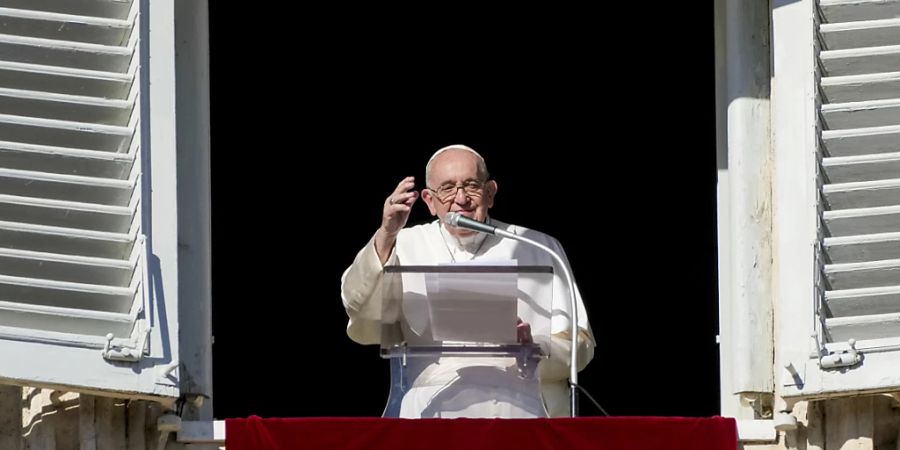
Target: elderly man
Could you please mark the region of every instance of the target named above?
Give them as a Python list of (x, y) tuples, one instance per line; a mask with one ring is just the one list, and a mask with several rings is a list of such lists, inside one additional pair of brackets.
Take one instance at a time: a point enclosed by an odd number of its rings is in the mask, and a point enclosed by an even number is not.
[[(385, 200), (381, 225), (370, 241), (357, 255), (353, 263), (343, 274), (341, 290), (343, 302), (349, 318), (347, 333), (351, 339), (362, 344), (380, 344), (383, 302), (383, 267), (390, 265), (430, 265), (477, 260), (486, 261), (517, 260), (520, 265), (556, 265), (548, 254), (519, 242), (452, 226), (443, 222), (448, 212), (454, 212), (542, 243), (566, 258), (557, 240), (545, 234), (495, 220), (488, 215), (498, 191), (498, 183), (490, 178), (483, 158), (474, 150), (464, 145), (453, 145), (438, 150), (427, 163), (425, 174), (426, 187), (420, 193), (416, 191), (414, 177), (405, 177)], [(507, 369), (497, 358), (445, 357), (430, 362), (418, 372), (400, 407), (400, 417), (532, 417), (565, 416), (569, 414), (567, 382), (571, 341), (567, 300), (554, 304), (552, 335), (542, 342), (551, 357), (541, 361), (538, 369), (539, 381), (526, 379)], [(593, 357), (594, 341), (582, 302), (576, 288), (579, 324), (577, 366), (580, 371)], [(427, 224), (405, 228), (411, 209), (420, 196), (437, 220)], [(554, 297), (569, 299), (567, 286), (556, 267), (553, 283)], [(527, 324), (519, 322), (518, 327), (527, 334)], [(405, 336), (409, 342), (416, 336)]]

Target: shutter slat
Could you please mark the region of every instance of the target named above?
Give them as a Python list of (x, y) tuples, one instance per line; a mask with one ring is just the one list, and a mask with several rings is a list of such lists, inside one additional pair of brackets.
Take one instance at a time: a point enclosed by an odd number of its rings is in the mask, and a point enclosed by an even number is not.
[(0, 166), (15, 170), (53, 173), (82, 176), (93, 178), (110, 179), (121, 179), (132, 171), (134, 164), (134, 160), (129, 158), (117, 159), (95, 159), (63, 154), (28, 152), (24, 152), (16, 150), (7, 150), (0, 143)]
[[(72, 59), (83, 60), (84, 55), (78, 53), (100, 56), (123, 56), (130, 60), (134, 50), (126, 46), (114, 45), (106, 45), (44, 38), (0, 33), (0, 45), (5, 44), (26, 47), (33, 50), (45, 50), (75, 52), (71, 55)], [(123, 70), (110, 70), (109, 71), (120, 72)], [(58, 58), (52, 61), (59, 63)], [(28, 53), (26, 48), (22, 53)], [(82, 65), (86, 64), (81, 62)]]
[(135, 191), (135, 180), (120, 180), (51, 173), (41, 173), (10, 169), (0, 169), (0, 191), (9, 195), (42, 197), (47, 199), (120, 206), (128, 206)]
[(825, 124), (830, 130), (885, 126), (900, 124), (900, 98), (889, 99), (827, 104), (822, 107), (822, 114)]
[(845, 341), (851, 339), (861, 340), (882, 338), (890, 336), (900, 336), (900, 313), (883, 314), (847, 317), (832, 318), (825, 320), (829, 335), (832, 341)]
[(134, 153), (120, 153), (96, 151), (91, 150), (67, 147), (51, 146), (45, 146), (19, 142), (4, 141), (0, 141), (0, 149), (39, 154), (76, 158), (83, 158), (96, 160), (109, 161), (130, 162), (134, 161)]
[(854, 235), (895, 232), (900, 229), (900, 206), (887, 206), (885, 207), (861, 208), (832, 211), (824, 211), (823, 220), (829, 236), (850, 236)]
[[(4, 267), (3, 271), (5, 275), (24, 277), (39, 273), (43, 279), (58, 281), (76, 282), (92, 284), (100, 284), (118, 287), (126, 287), (131, 284), (135, 268), (130, 266), (122, 267), (115, 265), (88, 265), (37, 258), (25, 258), (13, 256), (6, 256), (3, 251), (0, 255), (0, 262)], [(112, 260), (127, 263), (125, 260)]]
[[(134, 76), (130, 73), (126, 73), (107, 71), (81, 69), (62, 66), (58, 66), (41, 64), (32, 64), (6, 60), (0, 61), (0, 70), (16, 72), (16, 78), (28, 81), (28, 77), (22, 75), (30, 73), (59, 77), (55, 82), (64, 81), (60, 78), (91, 79), (111, 82), (126, 83), (132, 83)], [(105, 87), (115, 90), (116, 85), (110, 84)], [(9, 85), (4, 84), (5, 87), (15, 87)], [(44, 90), (35, 88), (34, 90)]]
[(900, 17), (900, 2), (893, 0), (821, 0), (819, 3), (819, 8), (825, 23), (848, 22), (874, 20)]
[(112, 333), (116, 337), (127, 337), (130, 333), (134, 320), (127, 314), (37, 305), (26, 305), (19, 303), (0, 301), (0, 327), (28, 327), (29, 329), (104, 336), (108, 333)]
[(900, 125), (890, 125), (877, 127), (859, 128), (844, 130), (827, 130), (822, 132), (825, 154), (832, 157), (862, 155), (884, 153), (894, 153), (900, 151)]
[[(8, 301), (30, 305), (56, 306), (75, 309), (90, 310), (125, 314), (130, 312), (136, 296), (134, 292), (123, 292), (113, 291), (113, 289), (121, 290), (125, 288), (100, 287), (94, 288), (87, 287), (97, 285), (87, 285), (81, 288), (76, 287), (77, 283), (60, 282), (49, 280), (25, 279), (29, 281), (18, 282), (10, 281), (19, 277), (3, 276), (0, 279), (0, 298)], [(53, 287), (50, 283), (68, 283), (67, 289)]]
[(66, 123), (76, 122), (118, 126), (123, 127), (127, 126), (131, 117), (134, 101), (101, 98), (15, 89), (0, 88), (0, 114), (12, 115), (17, 114), (37, 118), (57, 120)]
[(131, 51), (125, 47), (109, 46), (104, 46), (63, 41), (55, 44), (52, 40), (24, 39), (18, 36), (0, 34), (0, 57), (8, 61), (28, 64), (47, 65), (91, 71), (99, 71), (123, 73), (128, 72), (133, 56)]
[(833, 50), (879, 46), (887, 44), (892, 45), (900, 44), (900, 18), (888, 19), (835, 23), (822, 24), (819, 29), (823, 41), (828, 50)]
[(94, 294), (108, 296), (129, 296), (134, 294), (135, 290), (132, 288), (69, 282), (23, 277), (17, 277), (5, 275), (0, 275), (0, 284), (27, 287), (27, 288), (50, 289)]
[(76, 255), (87, 257), (94, 257), (116, 259), (126, 258), (131, 252), (135, 243), (135, 236), (124, 233), (116, 233), (39, 225), (14, 222), (0, 221), (0, 247), (19, 250)]
[(132, 23), (128, 20), (69, 14), (35, 10), (0, 7), (0, 17), (9, 18), (26, 19), (53, 22), (57, 22), (109, 28), (131, 28)]
[(900, 260), (868, 261), (852, 263), (832, 264), (825, 265), (824, 271), (829, 283), (829, 288), (836, 290), (891, 286), (897, 283), (900, 278)]
[(822, 163), (824, 173), (829, 183), (838, 183), (887, 179), (894, 177), (900, 172), (900, 153), (886, 153), (888, 154), (863, 155), (844, 157), (824, 157)]
[(108, 188), (124, 190), (131, 190), (134, 186), (134, 181), (130, 180), (114, 179), (52, 173), (47, 173), (32, 171), (0, 168), (0, 178), (7, 178), (27, 180), (31, 182), (49, 182), (88, 186), (102, 188)]
[(831, 317), (850, 317), (862, 314), (865, 315), (888, 314), (897, 312), (897, 302), (900, 301), (900, 290), (896, 287), (889, 287), (875, 292), (870, 291), (860, 292), (861, 290), (831, 291), (831, 295), (827, 299), (827, 306)]
[(42, 278), (50, 280), (77, 282), (92, 284), (100, 284), (121, 287), (126, 287), (132, 284), (136, 268), (136, 256), (133, 248), (132, 255), (127, 259), (95, 258), (78, 255), (72, 255), (5, 248), (0, 248), (0, 262), (6, 275), (26, 277), (38, 273)]
[(103, 134), (117, 136), (131, 136), (134, 132), (133, 128), (126, 126), (116, 126), (86, 122), (64, 120), (46, 119), (42, 118), (8, 114), (0, 114), (0, 122), (11, 125), (18, 125), (70, 131), (76, 131), (97, 134)]
[(114, 269), (133, 269), (134, 263), (124, 259), (98, 258), (88, 257), (77, 255), (71, 255), (41, 252), (34, 252), (30, 251), (5, 248), (0, 248), (0, 257), (24, 260), (32, 260), (44, 262), (61, 263), (90, 267)]
[(65, 201), (33, 197), (25, 197), (0, 194), (0, 204), (12, 204), (45, 208), (101, 214), (116, 216), (124, 216), (131, 217), (135, 213), (134, 208), (70, 201)]
[(832, 209), (864, 208), (886, 206), (900, 205), (900, 178), (894, 179), (826, 184), (822, 188), (826, 203)]
[(847, 76), (824, 76), (821, 80), (821, 90), (824, 95), (824, 103), (851, 102), (897, 98), (900, 91), (900, 72), (895, 72)]
[(0, 136), (8, 140), (48, 146), (70, 146), (84, 149), (117, 152), (121, 152), (129, 147), (134, 130), (129, 127), (114, 126), (99, 124), (85, 124), (77, 122), (37, 118), (27, 118), (5, 114), (0, 114)]
[(843, 76), (890, 72), (897, 69), (897, 62), (900, 58), (900, 44), (899, 45), (885, 46), (822, 51), (820, 55), (820, 60), (827, 76)]
[(80, 95), (62, 94), (48, 92), (14, 89), (0, 88), (0, 96), (12, 98), (17, 98), (40, 101), (65, 103), (69, 103), (81, 105), (121, 109), (129, 109), (133, 107), (134, 103), (133, 101), (110, 99), (99, 97), (93, 97)]
[(135, 213), (135, 207), (124, 207), (27, 197), (0, 194), (0, 220), (19, 220), (33, 224), (55, 226), (65, 226), (73, 228), (112, 232), (130, 227)]
[(842, 237), (830, 237), (824, 239), (824, 246), (831, 263), (845, 263), (894, 259), (900, 259), (900, 232), (860, 235), (854, 235)]
[(64, 1), (54, 0), (4, 0), (4, 6), (16, 9), (25, 9), (35, 11), (44, 11), (53, 13), (125, 20), (134, 15), (132, 1), (110, 0), (68, 0)]
[(0, 86), (15, 89), (109, 98), (122, 99), (127, 98), (132, 88), (134, 80), (134, 72), (122, 73), (84, 70), (44, 65), (28, 64), (0, 60)]

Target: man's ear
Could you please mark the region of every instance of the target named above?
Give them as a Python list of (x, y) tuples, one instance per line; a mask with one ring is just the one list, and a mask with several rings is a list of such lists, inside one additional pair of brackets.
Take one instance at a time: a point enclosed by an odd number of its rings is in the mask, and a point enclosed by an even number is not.
[(437, 212), (434, 204), (435, 200), (432, 193), (429, 189), (426, 188), (421, 191), (421, 197), (428, 207), (430, 212), (432, 216), (437, 216)]
[(498, 189), (498, 186), (495, 180), (489, 180), (485, 185), (485, 189), (484, 193), (483, 202), (485, 207), (489, 208), (493, 207), (494, 199)]

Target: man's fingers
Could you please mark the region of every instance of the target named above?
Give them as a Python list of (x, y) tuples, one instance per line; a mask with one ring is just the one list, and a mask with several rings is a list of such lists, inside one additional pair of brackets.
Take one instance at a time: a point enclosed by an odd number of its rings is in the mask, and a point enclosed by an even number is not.
[(388, 203), (391, 205), (404, 204), (410, 207), (418, 197), (418, 193), (414, 191), (410, 192), (395, 194), (388, 198)]
[(415, 199), (418, 195), (417, 191), (411, 190), (415, 187), (414, 178), (410, 176), (401, 181), (396, 188), (386, 200), (387, 204), (392, 205), (403, 203), (411, 205), (410, 199)]
[(410, 176), (401, 181), (395, 189), (393, 194), (405, 193), (415, 186), (414, 179), (415, 178)]

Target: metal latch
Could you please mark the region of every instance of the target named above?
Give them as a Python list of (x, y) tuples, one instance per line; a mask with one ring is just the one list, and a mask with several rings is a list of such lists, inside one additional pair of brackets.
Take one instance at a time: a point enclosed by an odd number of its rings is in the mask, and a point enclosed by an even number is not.
[(139, 343), (135, 347), (119, 346), (113, 346), (112, 342), (115, 336), (111, 333), (106, 334), (106, 342), (102, 351), (103, 358), (110, 361), (137, 362), (143, 358), (146, 341), (151, 329), (147, 327), (142, 335)]
[(819, 355), (819, 364), (822, 369), (831, 369), (856, 365), (862, 360), (862, 354), (858, 352), (855, 346), (856, 340), (851, 338), (847, 342), (850, 348), (839, 353), (833, 352), (826, 354), (827, 350), (821, 347), (817, 339), (815, 339), (816, 335), (813, 335)]

